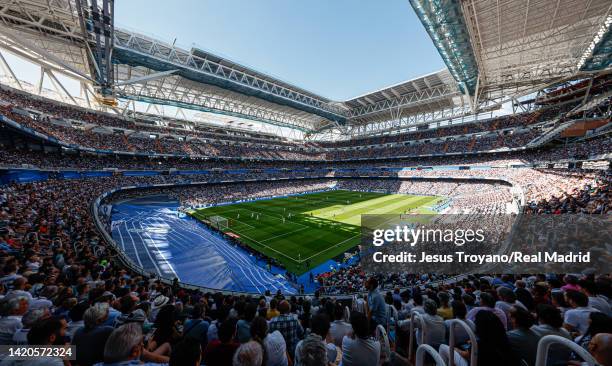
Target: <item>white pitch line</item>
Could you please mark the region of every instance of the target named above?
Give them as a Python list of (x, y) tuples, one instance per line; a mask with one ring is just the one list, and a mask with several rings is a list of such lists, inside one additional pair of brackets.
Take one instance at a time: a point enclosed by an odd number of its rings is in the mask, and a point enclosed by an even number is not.
[[(282, 215), (279, 217), (261, 212), (253, 211), (245, 208), (241, 208), (239, 209), (258, 214), (266, 216), (271, 217), (278, 219), (282, 219), (283, 217)], [(301, 226), (305, 228), (309, 228), (309, 226), (296, 222), (292, 221), (288, 221), (292, 224)]]
[(277, 253), (293, 261), (297, 262), (297, 260), (291, 257), (284, 253), (277, 250), (262, 243), (261, 242), (251, 238), (248, 236), (239, 231), (235, 230), (233, 230), (233, 231), (250, 240), (260, 245)]
[(345, 240), (327, 248), (319, 252), (299, 261), (301, 263), (323, 253), (344, 243), (362, 234), (360, 233), (357, 234)]
[(278, 238), (284, 236), (292, 234), (307, 229), (307, 227), (303, 227), (303, 228), (296, 229), (296, 230), (281, 234), (265, 239), (261, 241), (262, 243), (270, 240)]

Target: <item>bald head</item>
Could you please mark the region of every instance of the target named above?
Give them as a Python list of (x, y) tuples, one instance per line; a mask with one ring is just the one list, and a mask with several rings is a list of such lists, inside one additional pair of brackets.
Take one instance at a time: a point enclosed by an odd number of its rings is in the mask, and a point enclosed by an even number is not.
[(598, 363), (604, 366), (612, 366), (612, 333), (599, 333), (593, 337), (589, 344), (589, 350)]

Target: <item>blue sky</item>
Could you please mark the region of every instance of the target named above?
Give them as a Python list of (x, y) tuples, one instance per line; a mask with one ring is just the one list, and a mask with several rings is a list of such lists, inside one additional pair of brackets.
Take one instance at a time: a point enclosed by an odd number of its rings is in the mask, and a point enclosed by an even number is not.
[(194, 45), (334, 100), (344, 100), (412, 78), (444, 68), (443, 62), (407, 0), (193, 0), (185, 0), (168, 2), (144, 0), (115, 1), (115, 24), (172, 42), (176, 38), (177, 44), (187, 48)]

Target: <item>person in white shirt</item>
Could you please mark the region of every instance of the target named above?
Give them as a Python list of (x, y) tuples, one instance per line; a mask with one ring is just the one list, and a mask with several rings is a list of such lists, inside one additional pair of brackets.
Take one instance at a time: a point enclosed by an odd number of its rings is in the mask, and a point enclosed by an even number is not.
[[(28, 334), (28, 345), (48, 346), (55, 345), (63, 345), (63, 339), (65, 335), (66, 325), (65, 321), (50, 316), (49, 318), (43, 319), (35, 323)], [(29, 360), (26, 362), (10, 359), (6, 359), (1, 362), (0, 366), (15, 366), (19, 365), (38, 366), (64, 366), (64, 362), (60, 357), (47, 356)]]
[(588, 306), (594, 308), (607, 315), (612, 317), (612, 310), (610, 305), (606, 298), (598, 295), (598, 291), (596, 283), (592, 281), (583, 280), (579, 282), (582, 291), (588, 298)]
[(516, 295), (510, 288), (503, 286), (497, 287), (497, 293), (501, 301), (497, 301), (494, 307), (501, 310), (505, 313), (507, 320), (507, 329), (512, 331), (512, 323), (510, 320), (510, 312), (513, 306), (521, 307), (525, 310), (528, 310), (521, 302), (516, 299)]
[(23, 277), (18, 277), (13, 281), (12, 285), (12, 289), (6, 294), (5, 299), (9, 299), (15, 297), (26, 297), (30, 305), (33, 299), (33, 297), (31, 293), (25, 290), (26, 285), (28, 281)]
[(564, 315), (564, 328), (573, 333), (585, 334), (589, 326), (589, 317), (591, 312), (596, 312), (600, 310), (588, 306), (589, 302), (587, 295), (581, 292), (572, 290), (565, 291), (565, 299), (572, 309), (566, 311)]
[(362, 312), (353, 312), (351, 315), (351, 325), (353, 330), (352, 334), (344, 337), (342, 344), (342, 366), (376, 366), (379, 362), (381, 351), (381, 346), (380, 342), (371, 337), (370, 329), (367, 317)]
[(475, 322), (475, 318), (478, 312), (483, 311), (489, 311), (494, 313), (500, 320), (506, 330), (508, 323), (506, 315), (503, 311), (495, 307), (496, 302), (492, 295), (486, 292), (482, 292), (480, 295), (480, 306), (472, 308), (468, 313), (466, 319), (470, 320)]
[(4, 268), (4, 273), (6, 273), (6, 275), (2, 277), (0, 277), (0, 283), (8, 289), (11, 289), (14, 280), (22, 277), (21, 275), (17, 274), (18, 266), (14, 263), (8, 263)]
[(22, 321), (22, 317), (28, 310), (28, 299), (25, 297), (15, 297), (7, 300), (3, 300), (3, 305), (6, 306), (8, 312), (7, 315), (0, 318), (0, 344), (8, 345), (12, 344), (12, 340), (15, 333), (23, 327)]
[(288, 358), (286, 348), (286, 343), (281, 333), (277, 330), (271, 333), (268, 333), (268, 325), (266, 319), (260, 316), (256, 316), (252, 321), (250, 327), (251, 339), (261, 344), (265, 352), (265, 359), (263, 365), (268, 366), (288, 366)]
[(420, 346), (421, 332), (424, 332), (424, 336), (423, 343), (431, 346), (437, 349), (439, 345), (444, 343), (446, 339), (446, 325), (443, 318), (437, 314), (437, 305), (435, 301), (430, 299), (426, 299), (423, 305), (425, 313), (419, 315), (423, 322), (423, 324), (417, 322), (415, 323), (417, 342)]
[(48, 309), (30, 309), (22, 318), (22, 328), (17, 331), (14, 335), (12, 340), (12, 344), (17, 345), (24, 345), (28, 344), (27, 336), (32, 326), (37, 322), (41, 320), (50, 316), (50, 313)]
[(344, 306), (340, 303), (336, 303), (334, 310), (334, 320), (331, 324), (330, 330), (330, 334), (333, 340), (334, 344), (338, 347), (342, 347), (342, 341), (345, 335), (349, 334), (352, 330), (351, 324), (345, 321), (344, 320)]
[(353, 310), (356, 311), (363, 313), (365, 313), (365, 301), (363, 297), (363, 295), (359, 295), (354, 299), (353, 304)]

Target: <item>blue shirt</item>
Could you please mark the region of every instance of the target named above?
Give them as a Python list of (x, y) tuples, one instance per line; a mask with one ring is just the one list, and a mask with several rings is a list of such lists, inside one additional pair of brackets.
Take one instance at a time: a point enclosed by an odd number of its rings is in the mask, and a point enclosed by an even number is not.
[(199, 341), (200, 343), (205, 344), (208, 342), (207, 337), (208, 330), (210, 325), (207, 321), (200, 319), (188, 319), (185, 323), (183, 328), (185, 335), (193, 338)]
[(369, 310), (370, 310), (372, 320), (378, 324), (382, 324), (382, 325), (386, 324), (387, 315), (386, 314), (386, 305), (383, 297), (377, 289), (369, 292), (367, 297)]

